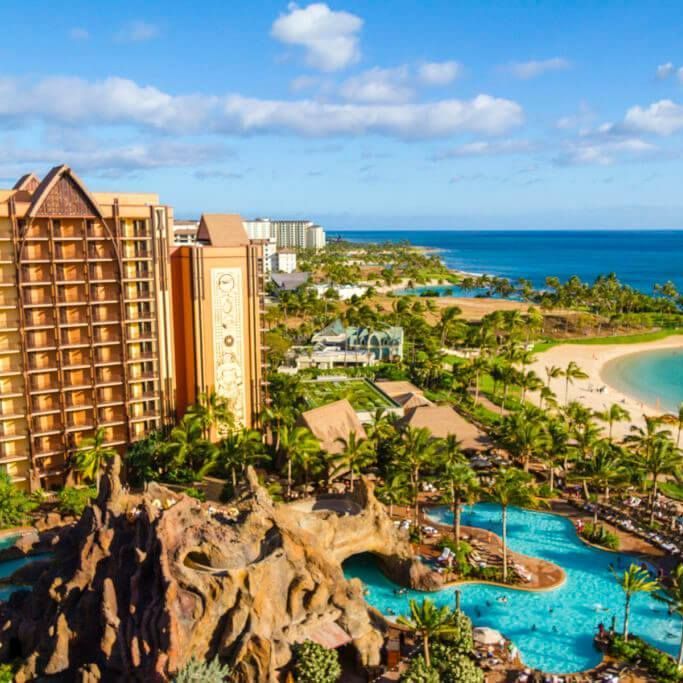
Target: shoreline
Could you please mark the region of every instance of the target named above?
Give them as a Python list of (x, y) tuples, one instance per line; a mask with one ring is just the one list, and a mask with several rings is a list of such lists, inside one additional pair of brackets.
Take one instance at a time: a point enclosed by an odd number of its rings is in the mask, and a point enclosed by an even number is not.
[[(652, 415), (662, 415), (670, 412), (643, 401), (639, 397), (630, 394), (613, 385), (604, 375), (605, 366), (611, 361), (628, 356), (659, 350), (683, 349), (683, 335), (676, 335), (663, 339), (632, 344), (596, 345), (560, 344), (537, 355), (536, 361), (529, 366), (545, 383), (546, 379), (545, 367), (554, 365), (563, 368), (571, 361), (576, 362), (582, 370), (588, 374), (588, 378), (569, 384), (568, 401), (577, 401), (595, 411), (603, 411), (614, 403), (621, 404), (630, 414), (630, 420), (613, 424), (613, 435), (619, 439), (629, 432), (631, 425), (644, 426), (643, 414)], [(550, 388), (556, 393), (559, 404), (564, 404), (565, 383), (562, 377), (550, 381)], [(538, 402), (538, 391), (533, 396)]]

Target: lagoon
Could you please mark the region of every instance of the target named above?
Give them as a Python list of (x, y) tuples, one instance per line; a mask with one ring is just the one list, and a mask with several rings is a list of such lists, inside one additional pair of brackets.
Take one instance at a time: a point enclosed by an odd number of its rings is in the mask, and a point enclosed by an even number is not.
[(683, 401), (683, 348), (673, 348), (639, 352), (618, 357), (606, 363), (601, 372), (602, 380), (620, 391), (656, 409), (678, 413), (679, 407)]

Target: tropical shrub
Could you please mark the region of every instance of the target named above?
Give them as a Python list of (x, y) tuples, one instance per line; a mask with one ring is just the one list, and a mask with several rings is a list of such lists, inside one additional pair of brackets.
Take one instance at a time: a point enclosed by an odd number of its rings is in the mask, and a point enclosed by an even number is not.
[(217, 657), (209, 662), (197, 660), (193, 657), (176, 675), (173, 679), (174, 683), (223, 683), (230, 674), (230, 668), (221, 664)]
[(18, 526), (26, 522), (29, 513), (37, 507), (37, 503), (33, 500), (25, 493), (13, 485), (8, 474), (4, 472), (0, 472), (0, 528), (6, 528), (14, 526)]
[(296, 647), (295, 652), (296, 659), (295, 670), (297, 683), (336, 683), (341, 677), (342, 671), (337, 650), (329, 650), (318, 644), (311, 641), (306, 641)]
[(453, 610), (451, 618), (451, 623), (454, 628), (452, 632), (445, 633), (439, 636), (439, 642), (434, 644), (441, 649), (446, 648), (452, 651), (467, 654), (471, 653), (474, 647), (473, 636), (473, 629), (471, 620), (464, 612)]
[(206, 500), (206, 496), (205, 492), (195, 487), (189, 487), (184, 490), (184, 493), (188, 496), (196, 499), (202, 502)]
[(583, 538), (596, 545), (599, 545), (616, 551), (620, 545), (619, 537), (615, 533), (611, 532), (602, 525), (601, 524), (595, 525), (591, 522), (585, 523), (585, 525), (581, 534)]
[(145, 438), (132, 444), (128, 450), (124, 461), (129, 484), (134, 487), (142, 487), (145, 482), (157, 480), (160, 476), (160, 462), (162, 458), (162, 447), (164, 443), (164, 434), (159, 431), (153, 431)]
[(428, 667), (422, 655), (419, 655), (411, 660), (409, 666), (401, 675), (399, 679), (401, 683), (440, 683), (441, 680), (439, 671), (434, 667)]
[[(440, 683), (483, 683), (484, 679), (483, 672), (469, 656), (456, 647), (450, 646), (438, 642), (433, 645), (431, 654), (433, 663), (433, 668), (438, 671)], [(470, 643), (471, 641), (471, 622), (470, 624)]]
[(65, 487), (58, 492), (58, 508), (61, 514), (80, 517), (85, 509), (96, 495), (96, 491), (95, 487)]
[(630, 662), (637, 662), (651, 674), (657, 681), (662, 683), (683, 680), (683, 672), (679, 670), (673, 657), (655, 648), (638, 638), (631, 635), (628, 641), (624, 641), (622, 636), (615, 634), (612, 639), (608, 649), (609, 654), (618, 659)]
[(0, 683), (12, 683), (14, 679), (14, 667), (10, 664), (0, 664)]

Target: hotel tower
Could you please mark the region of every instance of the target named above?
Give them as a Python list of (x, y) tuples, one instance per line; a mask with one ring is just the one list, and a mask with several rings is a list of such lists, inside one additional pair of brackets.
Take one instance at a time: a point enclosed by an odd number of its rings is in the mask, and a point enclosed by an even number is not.
[(21, 178), (12, 190), (0, 190), (0, 463), (14, 481), (31, 490), (63, 483), (66, 462), (83, 438), (103, 427), (107, 443), (123, 451), (127, 445), (172, 420), (175, 404), (168, 248), (173, 213), (153, 194), (91, 193), (68, 166), (54, 167), (42, 181), (32, 174)]

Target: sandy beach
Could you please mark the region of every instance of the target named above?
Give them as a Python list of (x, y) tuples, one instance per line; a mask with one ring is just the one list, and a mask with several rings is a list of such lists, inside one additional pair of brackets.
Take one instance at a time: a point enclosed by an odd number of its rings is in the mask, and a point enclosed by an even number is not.
[[(683, 348), (683, 336), (679, 335), (651, 342), (629, 344), (595, 345), (561, 344), (537, 355), (536, 360), (530, 367), (546, 382), (545, 368), (553, 365), (563, 368), (572, 360), (576, 362), (582, 370), (589, 375), (588, 379), (575, 381), (569, 388), (568, 396), (570, 401), (575, 400), (596, 411), (601, 411), (615, 403), (622, 405), (631, 415), (631, 421), (614, 424), (613, 433), (616, 438), (627, 434), (632, 423), (641, 427), (644, 423), (643, 414), (656, 415), (665, 412), (654, 406), (645, 404), (639, 400), (625, 394), (604, 381), (602, 371), (606, 363), (616, 358), (636, 353), (661, 349)], [(559, 402), (563, 404), (565, 392), (565, 378), (551, 380), (551, 388), (556, 394)], [(600, 387), (605, 387), (604, 391), (599, 391)]]

